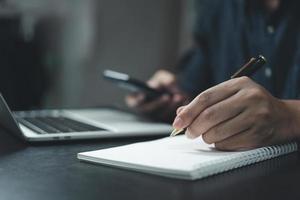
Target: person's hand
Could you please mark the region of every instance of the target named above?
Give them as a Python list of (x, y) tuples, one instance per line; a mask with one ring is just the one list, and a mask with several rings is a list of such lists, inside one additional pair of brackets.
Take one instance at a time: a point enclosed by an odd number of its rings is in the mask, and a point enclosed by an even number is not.
[(186, 135), (190, 138), (195, 138), (202, 135), (204, 141), (209, 144), (215, 144), (215, 147), (222, 150), (236, 150), (249, 149), (285, 142), (295, 138), (293, 127), (295, 127), (293, 109), (290, 105), (290, 102), (277, 99), (262, 87), (247, 77), (242, 77), (227, 81), (205, 91), (196, 97), (191, 103), (186, 106), (182, 107), (177, 110), (177, 116), (174, 121), (173, 126), (177, 129), (187, 128)]
[(151, 87), (155, 89), (167, 91), (170, 94), (166, 94), (154, 100), (148, 101), (143, 93), (137, 93), (126, 96), (126, 102), (129, 107), (134, 109), (141, 113), (154, 118), (158, 120), (168, 121), (175, 116), (175, 112), (178, 107), (187, 104), (188, 96), (179, 89), (177, 85), (176, 76), (170, 72), (165, 70), (158, 70), (153, 76), (147, 83)]

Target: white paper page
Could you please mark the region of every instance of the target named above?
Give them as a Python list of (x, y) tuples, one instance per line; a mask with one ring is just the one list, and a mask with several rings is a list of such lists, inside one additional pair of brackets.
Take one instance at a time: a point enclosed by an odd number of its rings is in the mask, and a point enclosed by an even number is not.
[(219, 159), (229, 155), (236, 155), (241, 152), (227, 152), (217, 151), (212, 145), (208, 145), (204, 143), (202, 139), (191, 140), (186, 138), (185, 136), (177, 136), (175, 137), (168, 137), (163, 139), (146, 142), (137, 143), (129, 145), (107, 149), (95, 151), (90, 152), (80, 153), (80, 155), (91, 157), (95, 157), (99, 159), (99, 161), (104, 160), (114, 161), (121, 162), (128, 164), (143, 166), (146, 168), (159, 168), (163, 170), (192, 171), (198, 168), (199, 164), (209, 162), (213, 160), (219, 160)]

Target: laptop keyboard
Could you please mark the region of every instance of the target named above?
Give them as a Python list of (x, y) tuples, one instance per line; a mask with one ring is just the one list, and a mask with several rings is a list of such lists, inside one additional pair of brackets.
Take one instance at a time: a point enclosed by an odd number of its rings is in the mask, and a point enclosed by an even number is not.
[(16, 118), (17, 121), (23, 125), (31, 129), (40, 134), (55, 134), (59, 133), (78, 132), (85, 132), (98, 131), (102, 131), (106, 129), (104, 129), (87, 124), (77, 121), (64, 117), (60, 116), (58, 117), (45, 116), (41, 117), (28, 117)]

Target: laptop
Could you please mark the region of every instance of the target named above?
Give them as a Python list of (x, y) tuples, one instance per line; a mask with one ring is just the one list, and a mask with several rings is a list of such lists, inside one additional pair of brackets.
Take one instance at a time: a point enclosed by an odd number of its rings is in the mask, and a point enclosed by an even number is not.
[(115, 109), (107, 108), (79, 109), (46, 110), (44, 110), (11, 112), (3, 96), (0, 93), (0, 127), (27, 141), (37, 142), (40, 141), (67, 140), (85, 139), (106, 138), (120, 137), (141, 136), (150, 136), (167, 135), (171, 132), (172, 128), (169, 124), (150, 122), (133, 114)]

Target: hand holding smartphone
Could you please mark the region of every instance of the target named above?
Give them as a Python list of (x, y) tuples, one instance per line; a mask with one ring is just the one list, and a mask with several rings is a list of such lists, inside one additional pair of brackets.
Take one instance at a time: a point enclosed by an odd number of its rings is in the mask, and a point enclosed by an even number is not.
[(168, 92), (156, 89), (154, 89), (150, 87), (145, 83), (137, 79), (131, 77), (127, 74), (114, 71), (110, 70), (105, 70), (103, 73), (103, 77), (107, 80), (108, 80), (118, 85), (118, 86), (127, 90), (134, 93), (139, 92), (145, 94), (147, 100), (152, 100), (157, 98), (167, 93), (168, 95)]
[[(121, 87), (133, 93), (126, 96), (125, 100), (128, 106), (139, 113), (149, 117), (152, 119), (167, 122), (171, 122), (174, 118), (176, 113), (176, 109), (180, 106), (187, 104), (190, 99), (188, 95), (181, 90), (177, 84), (176, 75), (166, 70), (158, 70), (149, 80), (147, 84), (141, 81), (131, 77), (129, 75), (109, 70), (105, 70), (103, 73), (104, 78), (115, 83)], [(154, 87), (149, 87), (148, 84), (151, 85)]]

